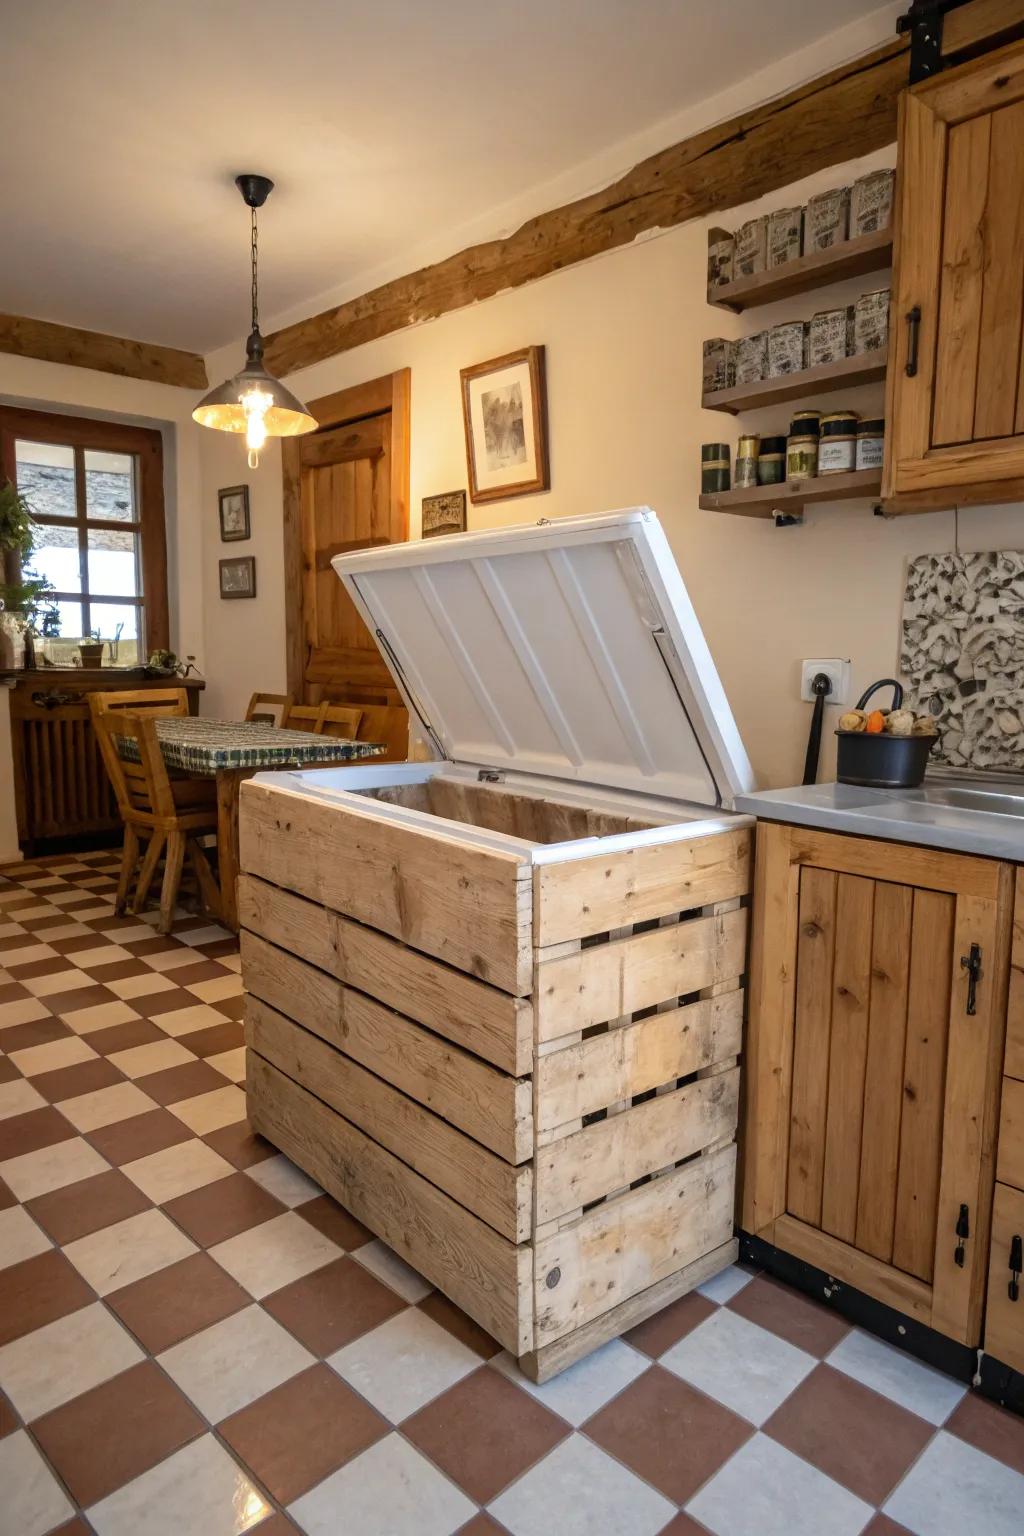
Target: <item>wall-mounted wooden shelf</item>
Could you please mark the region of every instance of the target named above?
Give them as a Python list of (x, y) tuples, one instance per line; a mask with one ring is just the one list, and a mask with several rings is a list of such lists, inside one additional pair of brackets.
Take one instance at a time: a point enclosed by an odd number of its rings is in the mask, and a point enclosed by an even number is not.
[(886, 269), (891, 265), (893, 242), (891, 226), (881, 231), (846, 241), (825, 251), (810, 253), (783, 265), (749, 277), (743, 277), (708, 291), (708, 304), (733, 312), (739, 312), (751, 307), (770, 303), (844, 279)]
[(720, 493), (700, 495), (699, 502), (700, 509), (751, 517), (770, 518), (778, 514), (799, 514), (806, 505), (859, 498), (863, 499), (878, 498), (881, 492), (881, 472), (877, 470), (862, 470), (846, 473), (829, 475), (814, 479), (732, 490)]
[(758, 408), (812, 395), (880, 381), (885, 377), (887, 362), (887, 349), (856, 356), (847, 357), (837, 362), (791, 374), (704, 394), (701, 403), (704, 408), (734, 414), (742, 410)]

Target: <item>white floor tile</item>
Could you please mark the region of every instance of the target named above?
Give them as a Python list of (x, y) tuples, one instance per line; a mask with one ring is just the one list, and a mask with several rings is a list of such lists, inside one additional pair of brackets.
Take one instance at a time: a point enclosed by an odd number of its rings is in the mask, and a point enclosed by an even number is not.
[(378, 1239), (373, 1239), (356, 1250), (353, 1256), (370, 1271), (412, 1305), (430, 1294), (433, 1288), (429, 1282), (403, 1260), (387, 1245)]
[(23, 1114), (45, 1106), (47, 1102), (25, 1078), (18, 1078), (11, 1081), (0, 1084), (0, 1120)]
[(247, 1174), (284, 1204), (292, 1208), (324, 1193), (320, 1187), (282, 1153), (264, 1160), (246, 1170)]
[(246, 1113), (245, 1093), (232, 1084), (168, 1105), (169, 1110), (198, 1136), (204, 1136), (213, 1131), (245, 1119)]
[(352, 1460), (292, 1505), (289, 1512), (308, 1536), (409, 1536), (450, 1536), (474, 1516), (475, 1507), (468, 1498), (407, 1442), (392, 1433)]
[(143, 1358), (142, 1352), (103, 1304), (96, 1302), (0, 1347), (0, 1386), (27, 1422), (125, 1370)]
[(29, 1077), (94, 1059), (97, 1053), (84, 1039), (76, 1035), (72, 1035), (46, 1043), (10, 1052), (10, 1059), (20, 1072)]
[(74, 1515), (74, 1509), (25, 1430), (18, 1430), (0, 1441), (0, 1536), (43, 1536)]
[[(127, 945), (153, 937), (153, 928), (140, 920), (137, 924), (123, 928), (97, 929), (101, 936), (111, 938), (121, 945)], [(146, 964), (150, 963), (149, 958), (145, 956)]]
[(0, 1269), (6, 1268), (39, 1254), (53, 1245), (26, 1210), (21, 1205), (13, 1205), (0, 1211)]
[(258, 1490), (212, 1435), (204, 1435), (89, 1509), (88, 1517), (99, 1536), (189, 1536), (239, 1536), (262, 1523), (272, 1511)]
[(350, 1385), (393, 1422), (398, 1423), (480, 1366), (480, 1357), (420, 1310), (410, 1307), (336, 1352), (327, 1361)]
[(159, 1204), (234, 1173), (234, 1167), (202, 1141), (194, 1138), (123, 1165), (122, 1170), (154, 1203)]
[(140, 1015), (125, 1003), (120, 1001), (108, 1001), (102, 1003), (65, 1012), (60, 1015), (64, 1022), (79, 1035), (87, 1035), (98, 1030), (139, 1019)]
[(237, 1084), (243, 1082), (245, 1078), (246, 1066), (245, 1058), (246, 1054), (244, 1046), (240, 1046), (205, 1058), (208, 1064), (232, 1082)]
[(105, 1159), (81, 1138), (76, 1137), (8, 1160), (0, 1164), (0, 1177), (7, 1183), (18, 1200), (25, 1201), (107, 1170), (110, 1166)]
[(196, 1059), (194, 1054), (174, 1040), (167, 1038), (113, 1053), (108, 1059), (128, 1077), (134, 1079), (173, 1067), (190, 1063)]
[(1024, 1526), (1024, 1476), (954, 1436), (943, 1432), (936, 1436), (884, 1506), (886, 1514), (918, 1536), (959, 1536), (972, 1531), (988, 1536), (1019, 1536)]
[(0, 1004), (0, 1030), (20, 1024), (34, 1021), (48, 1016), (49, 1011), (45, 1004), (35, 997), (27, 997)]
[(814, 1467), (765, 1436), (757, 1435), (740, 1449), (687, 1504), (686, 1511), (717, 1536), (826, 1536), (858, 1536), (873, 1516), (873, 1508)]
[(152, 1110), (155, 1102), (132, 1082), (123, 1082), (60, 1102), (56, 1107), (80, 1132), (88, 1132)]
[(149, 1209), (66, 1244), (63, 1253), (102, 1297), (195, 1253), (197, 1248), (161, 1210)]
[(819, 1362), (812, 1356), (723, 1307), (695, 1328), (662, 1356), (659, 1364), (755, 1424), (762, 1424)]
[[(194, 1031), (225, 1023), (224, 1015), (205, 1004), (197, 1003), (190, 1006), (168, 1011), (157, 1016), (154, 1021), (165, 1033), (173, 1038), (185, 1037)], [(195, 964), (195, 957), (189, 954), (190, 959)]]
[(33, 964), (46, 959), (52, 959), (58, 956), (58, 952), (49, 945), (42, 942), (35, 942), (26, 935), (26, 943), (20, 947), (5, 951), (3, 955), (3, 961), (6, 969), (12, 969), (25, 965)]
[(23, 980), (21, 984), (35, 996), (44, 998), (48, 996), (93, 985), (92, 979), (83, 970), (72, 968), (58, 972)]
[[(137, 957), (154, 970), (160, 972), (172, 971), (182, 966), (195, 966), (197, 957), (185, 945), (171, 950)], [(131, 930), (133, 939), (152, 938), (152, 930), (148, 927), (144, 927), (139, 930)]]
[(253, 1305), (168, 1349), (158, 1357), (161, 1365), (211, 1422), (216, 1423), (260, 1397), (314, 1363), (314, 1357), (262, 1308)]
[(748, 1272), (733, 1264), (698, 1287), (698, 1291), (706, 1298), (723, 1305), (730, 1300), (749, 1284), (753, 1276)]
[(66, 923), (46, 931), (47, 940), (51, 942), (72, 938), (82, 937), (95, 938), (93, 930), (78, 922), (70, 920)]
[(854, 1329), (841, 1340), (828, 1357), (829, 1364), (935, 1425), (942, 1424), (965, 1395), (966, 1387), (952, 1378), (934, 1370), (901, 1351), (868, 1334)]
[(224, 941), (237, 937), (226, 930), (215, 925), (209, 925), (201, 927), (182, 931), (175, 934), (175, 938), (191, 947), (201, 946)]
[(147, 969), (144, 974), (106, 982), (105, 985), (119, 997), (124, 1000), (153, 995), (162, 991), (171, 990), (175, 987), (174, 981), (157, 971)]
[(187, 989), (202, 1002), (212, 1004), (228, 999), (241, 996), (243, 989), (240, 975), (233, 973), (187, 985)]
[[(84, 969), (89, 969), (132, 959), (131, 953), (116, 943), (107, 943), (99, 946), (84, 947), (80, 950), (66, 951), (66, 958), (75, 965)], [(95, 939), (96, 935), (90, 932), (90, 936)]]
[(541, 1385), (529, 1381), (520, 1370), (512, 1356), (505, 1351), (492, 1362), (494, 1367), (545, 1406), (578, 1427), (646, 1370), (651, 1361), (620, 1339), (614, 1339)]
[(675, 1514), (675, 1506), (589, 1440), (573, 1434), (490, 1503), (490, 1512), (515, 1536), (595, 1536), (655, 1536)]
[(258, 1299), (342, 1256), (342, 1249), (292, 1210), (209, 1248), (210, 1255), (252, 1295)]

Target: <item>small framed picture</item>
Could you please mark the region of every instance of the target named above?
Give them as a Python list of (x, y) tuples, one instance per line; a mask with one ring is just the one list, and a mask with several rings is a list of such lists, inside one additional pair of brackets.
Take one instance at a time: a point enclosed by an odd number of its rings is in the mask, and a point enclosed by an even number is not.
[(466, 491), (459, 491), (427, 496), (422, 499), (422, 537), (427, 538), (450, 533), (466, 531), (467, 519)]
[(462, 397), (470, 493), (473, 504), (548, 490), (550, 486), (547, 443), (544, 346), (528, 346), (522, 350), (461, 370)]
[(219, 489), (218, 494), (221, 542), (229, 542), (246, 540), (251, 537), (250, 523), (249, 490), (248, 484)]
[(255, 598), (256, 591), (255, 556), (247, 556), (219, 560), (220, 594), (221, 598), (232, 599)]

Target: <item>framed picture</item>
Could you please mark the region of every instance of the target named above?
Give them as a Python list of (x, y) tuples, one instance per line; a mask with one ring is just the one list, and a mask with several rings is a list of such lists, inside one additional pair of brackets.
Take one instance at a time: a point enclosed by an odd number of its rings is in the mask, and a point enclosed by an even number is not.
[(543, 346), (529, 346), (522, 350), (461, 370), (462, 397), (470, 494), (473, 504), (547, 490), (550, 486), (546, 430), (546, 408)]
[(219, 560), (220, 594), (221, 598), (230, 599), (255, 598), (256, 591), (255, 556), (247, 556)]
[(426, 496), (422, 500), (422, 537), (427, 538), (450, 533), (466, 531), (467, 519), (466, 491), (459, 491)]
[(241, 541), (250, 538), (249, 485), (241, 485), (218, 490), (221, 542)]

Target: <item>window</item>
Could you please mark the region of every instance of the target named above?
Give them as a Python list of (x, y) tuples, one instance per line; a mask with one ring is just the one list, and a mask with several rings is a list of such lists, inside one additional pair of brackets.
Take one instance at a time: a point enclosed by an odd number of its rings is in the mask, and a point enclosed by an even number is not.
[(0, 450), (4, 478), (12, 480), (28, 501), (35, 525), (34, 572), (52, 586), (56, 619), (47, 626), (49, 658), (58, 663), (70, 663), (82, 638), (96, 633), (113, 646), (108, 657), (120, 667), (141, 664), (150, 650), (168, 645), (167, 597), (161, 433), (110, 422), (0, 408)]

